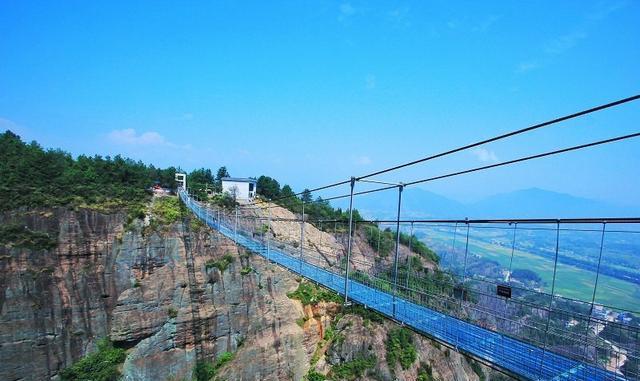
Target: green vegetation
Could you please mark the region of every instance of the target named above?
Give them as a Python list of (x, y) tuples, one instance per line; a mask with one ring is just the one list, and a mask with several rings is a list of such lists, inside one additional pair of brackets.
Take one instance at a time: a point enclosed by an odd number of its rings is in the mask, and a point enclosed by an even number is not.
[(155, 199), (151, 207), (151, 225), (155, 227), (160, 226), (168, 226), (175, 222), (177, 222), (186, 210), (184, 206), (177, 197), (162, 197)]
[(369, 322), (383, 323), (384, 319), (383, 315), (373, 310), (358, 304), (353, 304), (349, 306), (342, 309), (342, 313), (346, 315), (351, 314), (361, 316), (365, 322), (365, 326)]
[(227, 363), (233, 360), (234, 356), (234, 353), (230, 352), (223, 352), (220, 356), (216, 361), (215, 366), (216, 369), (218, 369), (225, 365)]
[(324, 381), (326, 380), (326, 376), (320, 373), (319, 373), (314, 369), (310, 369), (306, 376), (305, 374), (304, 380), (307, 381)]
[(231, 209), (235, 208), (238, 204), (233, 198), (232, 196), (227, 193), (222, 193), (218, 194), (215, 194), (208, 198), (209, 203), (218, 207), (225, 209)]
[(251, 267), (245, 266), (247, 267), (243, 267), (240, 272), (242, 276), (250, 274), (253, 270), (253, 268)]
[(198, 218), (191, 218), (190, 221), (189, 226), (190, 230), (194, 232), (198, 232), (206, 226), (204, 222)]
[[(631, 282), (615, 278), (605, 274), (600, 274), (596, 299), (596, 303), (604, 304), (618, 308), (633, 310), (637, 309), (640, 286)], [(591, 271), (587, 271), (574, 266), (558, 262), (557, 269), (558, 277), (555, 290), (558, 295), (579, 300), (590, 301), (592, 296), (595, 274)], [(554, 264), (553, 258), (545, 257), (530, 250), (533, 244), (526, 247), (520, 246), (514, 250), (513, 268), (518, 269), (527, 269), (536, 273), (542, 280), (542, 284), (547, 286), (547, 293), (552, 283)], [(511, 247), (497, 245), (477, 237), (469, 237), (469, 252), (486, 260), (495, 261), (505, 268), (509, 268), (511, 255)], [(430, 239), (439, 241), (451, 245), (451, 235), (433, 229), (430, 233)]]
[[(362, 227), (364, 231), (367, 242), (380, 256), (385, 257), (389, 255), (394, 249), (397, 236), (396, 233), (389, 228), (382, 230), (376, 225), (372, 224), (368, 224)], [(411, 247), (411, 251), (432, 262), (439, 263), (439, 256), (423, 242), (418, 239), (415, 235), (410, 235), (400, 232), (400, 243), (408, 247)]]
[(199, 360), (196, 364), (193, 370), (193, 378), (197, 381), (209, 381), (215, 376), (216, 370), (213, 363), (207, 361)]
[(417, 381), (434, 381), (434, 378), (432, 373), (432, 369), (430, 365), (423, 362), (420, 366), (417, 376)]
[(374, 356), (368, 357), (358, 357), (351, 361), (346, 362), (333, 366), (329, 374), (331, 380), (354, 380), (363, 376), (366, 370), (375, 367), (376, 363), (376, 360)]
[(395, 246), (395, 240), (394, 235), (389, 228), (382, 230), (376, 225), (370, 224), (364, 227), (363, 227), (367, 241), (370, 247), (375, 251), (382, 257), (387, 257), (391, 253)]
[[(400, 232), (400, 243), (408, 247), (411, 246), (411, 251), (419, 255), (424, 258), (436, 263), (440, 262), (437, 254), (432, 250), (423, 242), (418, 239), (415, 235), (410, 235)], [(396, 236), (394, 232), (394, 240)]]
[(5, 246), (9, 246), (19, 248), (24, 248), (32, 250), (50, 250), (56, 247), (58, 243), (56, 237), (44, 232), (30, 230), (29, 228), (21, 224), (14, 223), (0, 226), (0, 245)]
[(200, 381), (210, 381), (216, 374), (219, 369), (234, 358), (234, 354), (231, 352), (223, 352), (216, 360), (214, 364), (208, 361), (201, 360), (196, 362), (196, 364), (193, 370), (193, 379)]
[(319, 287), (312, 283), (303, 280), (295, 291), (287, 294), (288, 298), (299, 300), (304, 305), (314, 305), (322, 301), (339, 303), (341, 300), (340, 296), (335, 292)]
[(178, 315), (178, 310), (174, 307), (172, 306), (168, 308), (167, 313), (168, 317), (172, 319), (177, 317)]
[(417, 355), (415, 346), (413, 342), (412, 332), (405, 328), (394, 328), (389, 331), (387, 335), (386, 350), (386, 354), (387, 362), (391, 370), (394, 369), (397, 362), (400, 362), (401, 367), (406, 370), (416, 361)]
[(60, 378), (64, 381), (86, 380), (99, 381), (115, 381), (120, 377), (119, 366), (126, 359), (126, 353), (124, 349), (118, 348), (114, 348), (107, 339), (103, 339), (97, 342), (97, 351), (86, 356), (67, 368), (60, 372)]
[(146, 202), (150, 195), (149, 188), (156, 181), (164, 187), (173, 188), (176, 168), (159, 169), (120, 156), (110, 157), (95, 156), (91, 157), (82, 155), (75, 159), (69, 154), (60, 150), (45, 150), (35, 142), (27, 144), (11, 131), (0, 134), (0, 176), (2, 180), (0, 187), (0, 211), (12, 210), (24, 207), (30, 208), (69, 205), (94, 208), (107, 211), (131, 207)]
[(212, 268), (217, 268), (222, 274), (227, 269), (230, 264), (234, 262), (235, 259), (231, 254), (227, 253), (222, 258), (215, 260), (211, 259), (206, 262), (205, 267), (208, 270)]
[(471, 367), (474, 372), (479, 378), (480, 381), (485, 381), (486, 377), (483, 371), (481, 366), (478, 362), (471, 359), (470, 359), (469, 363)]
[[(272, 200), (281, 206), (295, 213), (302, 213), (303, 201), (305, 205), (305, 214), (310, 220), (325, 219), (332, 219), (348, 221), (348, 212), (339, 208), (335, 209), (326, 201), (319, 197), (314, 200), (310, 191), (306, 188), (299, 198), (289, 185), (285, 185), (281, 188), (277, 180), (267, 176), (260, 176), (257, 180), (257, 193), (265, 199)], [(353, 216), (353, 220), (358, 222), (363, 220), (358, 211), (354, 209)]]
[(306, 316), (304, 316), (297, 319), (296, 318), (296, 323), (299, 327), (303, 328), (305, 323), (309, 320)]

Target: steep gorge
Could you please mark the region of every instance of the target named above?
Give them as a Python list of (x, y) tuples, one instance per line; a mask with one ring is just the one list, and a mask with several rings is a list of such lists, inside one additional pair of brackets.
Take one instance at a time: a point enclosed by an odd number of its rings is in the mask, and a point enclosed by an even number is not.
[[(21, 248), (10, 245), (0, 246), (0, 380), (37, 380), (56, 379), (59, 371), (95, 349), (98, 339), (108, 337), (116, 346), (128, 349), (122, 372), (124, 380), (149, 380), (190, 379), (197, 360), (211, 361), (229, 352), (234, 357), (217, 371), (217, 378), (229, 380), (302, 380), (312, 365), (321, 375), (360, 356), (374, 356), (377, 362), (360, 379), (417, 380), (420, 363), (430, 364), (435, 378), (442, 380), (478, 380), (478, 376), (464, 357), (451, 350), (439, 347), (426, 338), (413, 334), (419, 358), (410, 369), (389, 369), (385, 359), (385, 340), (393, 322), (369, 323), (357, 314), (342, 315), (339, 304), (329, 302), (303, 306), (301, 302), (286, 296), (299, 286), (300, 278), (259, 257), (238, 248), (229, 240), (189, 218), (164, 226), (152, 227), (140, 221), (128, 225), (124, 213), (105, 214), (92, 210), (59, 208), (7, 214), (0, 215), (0, 224), (25, 225), (30, 231), (45, 232), (58, 240), (54, 249)], [(325, 340), (327, 330), (335, 330), (340, 340)], [(309, 235), (310, 245), (325, 245)], [(334, 241), (332, 245), (338, 251), (341, 244)]]

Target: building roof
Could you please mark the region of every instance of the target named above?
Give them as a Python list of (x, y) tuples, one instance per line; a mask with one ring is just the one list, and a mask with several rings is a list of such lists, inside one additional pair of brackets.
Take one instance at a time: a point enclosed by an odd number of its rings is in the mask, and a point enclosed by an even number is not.
[(221, 178), (222, 181), (243, 182), (252, 183), (256, 183), (257, 181), (256, 179), (246, 178), (225, 177)]

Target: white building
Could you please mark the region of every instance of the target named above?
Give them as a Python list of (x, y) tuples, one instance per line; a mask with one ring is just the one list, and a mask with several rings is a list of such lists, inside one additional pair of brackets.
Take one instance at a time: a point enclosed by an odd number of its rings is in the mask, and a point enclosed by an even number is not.
[(256, 186), (257, 180), (248, 178), (237, 178), (227, 177), (221, 179), (222, 183), (222, 192), (227, 193), (236, 199), (241, 200), (249, 200), (254, 198), (256, 194)]

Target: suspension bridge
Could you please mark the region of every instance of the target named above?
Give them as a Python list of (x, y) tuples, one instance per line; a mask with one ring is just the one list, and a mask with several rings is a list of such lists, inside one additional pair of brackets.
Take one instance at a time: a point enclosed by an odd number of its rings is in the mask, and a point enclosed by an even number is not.
[[(180, 197), (187, 207), (199, 218), (210, 227), (218, 231), (239, 245), (287, 269), (334, 291), (342, 295), (349, 295), (350, 300), (361, 304), (415, 330), (451, 346), (458, 350), (524, 379), (533, 380), (626, 380), (626, 377), (591, 364), (558, 354), (552, 351), (473, 324), (425, 306), (417, 300), (410, 300), (396, 293), (382, 290), (374, 284), (351, 279), (338, 269), (333, 271), (316, 264), (297, 248), (287, 248), (267, 235), (258, 233), (259, 229), (243, 229), (240, 221), (234, 222), (232, 217), (228, 218), (222, 217), (219, 211), (208, 208), (188, 195), (186, 191), (180, 190)], [(427, 298), (431, 295), (423, 294), (418, 299)]]
[[(275, 199), (270, 204), (259, 201), (236, 208), (234, 215), (212, 208), (189, 195), (183, 175), (178, 197), (202, 221), (239, 245), (305, 278), (343, 295), (345, 304), (358, 303), (514, 377), (527, 380), (640, 380), (640, 308), (636, 296), (620, 293), (619, 285), (627, 282), (635, 286), (640, 284), (636, 251), (626, 258), (609, 258), (604, 253), (605, 237), (619, 234), (640, 237), (640, 218), (524, 219), (489, 220), (400, 220), (403, 188), (411, 186), (640, 137), (640, 132), (609, 138), (403, 183), (393, 183), (377, 180), (376, 176), (600, 111), (640, 99), (640, 95), (636, 95), (393, 167), (304, 191), (308, 194), (344, 185), (350, 185), (350, 193), (317, 200), (323, 202), (349, 198), (348, 221), (317, 220), (313, 226), (305, 216), (305, 201), (299, 217), (271, 219), (270, 209), (278, 206), (275, 202), (302, 195), (303, 192)], [(450, 254), (432, 269), (410, 267), (408, 254), (404, 264), (400, 264), (401, 226), (410, 226), (409, 256), (415, 228), (443, 235), (448, 228), (453, 233)], [(378, 258), (353, 258), (353, 245), (359, 232), (357, 223), (362, 228), (377, 232), (380, 243), (381, 225), (395, 229), (395, 253), (391, 267), (380, 266)], [(384, 221), (353, 221), (353, 197), (394, 189), (398, 190), (396, 219)], [(540, 249), (532, 262), (525, 262), (520, 266), (544, 266), (549, 273), (536, 282), (513, 281), (514, 264), (525, 251), (515, 249), (517, 232), (531, 235), (535, 232), (547, 233), (547, 247)], [(305, 229), (317, 229), (326, 234), (322, 225), (331, 224), (344, 226), (339, 232), (335, 227), (331, 239), (342, 242), (344, 253), (326, 253), (315, 244), (310, 245), (304, 240)], [(563, 253), (560, 248), (561, 233), (584, 234), (590, 237), (581, 243), (588, 257)], [(483, 241), (470, 235), (472, 228), (475, 232), (485, 229), (494, 231), (492, 239), (500, 242), (487, 252), (498, 252), (483, 263), (479, 257)], [(272, 234), (272, 223), (277, 221), (300, 225), (299, 241), (292, 245), (290, 240)], [(602, 294), (614, 294), (625, 300), (624, 306), (611, 298), (602, 302)], [(381, 187), (354, 192), (356, 184), (375, 184)], [(493, 273), (469, 267), (494, 266)], [(622, 240), (612, 243), (619, 255)], [(508, 269), (496, 277), (498, 268)], [(463, 230), (457, 248), (458, 230)]]

